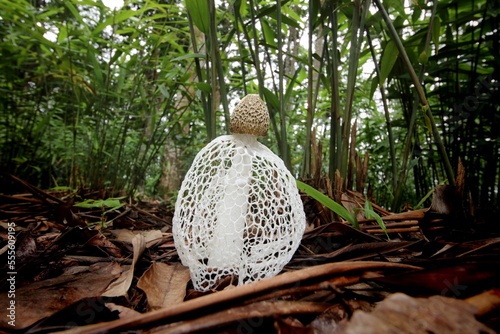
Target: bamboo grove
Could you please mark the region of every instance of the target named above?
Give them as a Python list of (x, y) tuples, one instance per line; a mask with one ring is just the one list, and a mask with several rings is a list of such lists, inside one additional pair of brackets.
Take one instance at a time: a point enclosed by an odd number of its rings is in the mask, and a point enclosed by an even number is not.
[[(265, 100), (271, 115), (271, 131), (262, 141), (283, 158), (288, 168), (300, 179), (309, 180), (320, 177), (328, 181), (315, 186), (362, 191), (378, 203), (398, 212), (404, 204), (416, 205), (436, 184), (453, 184), (459, 160), (464, 166), (472, 200), (483, 207), (499, 206), (500, 167), (498, 134), (500, 61), (499, 26), (500, 5), (494, 0), (385, 0), (280, 1), (148, 0), (125, 1), (122, 7), (110, 8), (99, 0), (0, 0), (0, 169), (43, 187), (67, 186), (97, 189), (109, 188), (130, 194), (172, 198), (197, 151), (215, 136), (226, 133), (230, 110), (246, 93), (258, 93)], [(10, 184), (4, 177), (1, 192), (8, 192)], [(367, 176), (357, 172), (366, 169)]]

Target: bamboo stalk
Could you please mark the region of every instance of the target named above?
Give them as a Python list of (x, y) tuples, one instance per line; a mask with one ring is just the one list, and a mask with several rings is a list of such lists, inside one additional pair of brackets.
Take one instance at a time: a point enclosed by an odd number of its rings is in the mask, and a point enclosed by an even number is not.
[(358, 33), (362, 24), (362, 18), (363, 12), (361, 8), (360, 0), (353, 1), (354, 7), (351, 29), (350, 50), (349, 55), (347, 81), (346, 96), (346, 102), (344, 108), (342, 124), (342, 134), (339, 153), (340, 157), (340, 164), (338, 167), (343, 183), (347, 182), (349, 158), (350, 134), (351, 130), (352, 108), (359, 61), (360, 45), (360, 38), (358, 38)]
[(307, 65), (308, 69), (307, 84), (307, 103), (306, 130), (303, 165), (302, 167), (301, 176), (303, 178), (311, 177), (312, 151), (314, 149), (312, 146), (312, 126), (314, 118), (313, 93), (313, 42), (313, 25), (316, 18), (313, 11), (314, 2), (309, 0), (308, 9), (308, 50)]
[[(326, 2), (326, 5), (331, 5), (330, 22), (329, 22), (331, 33), (332, 55), (328, 55), (330, 49), (326, 48), (328, 62), (331, 74), (330, 75), (331, 92), (330, 121), (329, 159), (329, 177), (332, 181), (334, 185), (333, 188), (337, 188), (337, 180), (338, 180), (336, 171), (338, 170), (340, 164), (341, 158), (339, 154), (337, 154), (340, 141), (340, 103), (339, 64), (340, 59), (337, 53), (338, 47), (338, 18), (337, 9), (339, 5), (339, 0), (334, 0), (332, 3)], [(325, 42), (326, 45), (330, 44)]]
[(211, 65), (216, 67), (215, 73), (217, 74), (219, 89), (220, 97), (223, 109), (225, 122), (226, 132), (229, 132), (229, 126), (230, 116), (227, 97), (227, 90), (225, 82), (225, 78), (222, 64), (222, 60), (220, 55), (219, 46), (217, 35), (216, 22), (216, 10), (214, 1), (210, 1), (210, 14), (214, 32), (212, 38), (212, 44), (214, 51), (214, 59), (211, 60), (216, 63)]
[(287, 139), (286, 127), (285, 104), (283, 84), (285, 71), (283, 61), (283, 47), (282, 24), (282, 20), (281, 1), (279, 0), (276, 3), (277, 22), (278, 30), (277, 28), (278, 62), (278, 89), (279, 107), (280, 123), (281, 141), (280, 145), (281, 149), (281, 156), (286, 166), (290, 171), (291, 165)]
[[(209, 131), (210, 127), (208, 126), (209, 122), (209, 114), (210, 116), (209, 108), (209, 104), (206, 95), (202, 90), (201, 95), (201, 100), (204, 112), (205, 122), (207, 129), (207, 139), (211, 138), (212, 135)], [(195, 26), (188, 12), (187, 15), (189, 25), (191, 40), (191, 45), (195, 54), (199, 52), (196, 39)], [(195, 69), (197, 77), (199, 82), (203, 82), (203, 77), (201, 65), (198, 58), (195, 58)]]
[[(391, 168), (392, 190), (394, 194), (397, 186), (397, 169), (395, 147), (390, 115), (384, 83), (379, 80), (379, 90), (381, 94), (385, 117), (388, 137), (390, 152)], [(375, 51), (372, 42), (368, 28), (366, 28), (367, 39), (372, 56), (376, 74), (381, 79), (380, 69), (375, 55)]]
[(217, 42), (217, 33), (215, 13), (215, 5), (214, 0), (208, 0), (210, 22), (209, 27), (209, 36), (207, 45), (209, 46), (207, 54), (207, 58), (209, 58), (210, 62), (207, 61), (207, 82), (210, 77), (211, 93), (211, 100), (209, 118), (210, 122), (206, 125), (210, 127), (209, 132), (209, 140), (213, 139), (217, 136), (216, 129), (216, 120), (217, 100), (218, 91), (217, 86), (216, 51), (218, 47)]

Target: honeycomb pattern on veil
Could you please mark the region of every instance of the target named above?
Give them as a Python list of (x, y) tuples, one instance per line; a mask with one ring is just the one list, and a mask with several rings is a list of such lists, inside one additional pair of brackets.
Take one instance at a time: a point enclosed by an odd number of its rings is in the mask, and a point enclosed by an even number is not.
[[(300, 243), (305, 227), (305, 216), (302, 203), (293, 177), (286, 168), (282, 160), (266, 147), (255, 140), (252, 144), (241, 141), (240, 137), (228, 135), (216, 138), (199, 152), (185, 177), (178, 195), (173, 222), (173, 234), (176, 247), (182, 263), (190, 268), (191, 279), (196, 290), (205, 291), (212, 289), (220, 279), (228, 275), (236, 276), (240, 285), (277, 275), (290, 260)], [(240, 211), (242, 214), (238, 224), (231, 221), (230, 231), (225, 234), (220, 232), (220, 224), (229, 219), (239, 216)]]

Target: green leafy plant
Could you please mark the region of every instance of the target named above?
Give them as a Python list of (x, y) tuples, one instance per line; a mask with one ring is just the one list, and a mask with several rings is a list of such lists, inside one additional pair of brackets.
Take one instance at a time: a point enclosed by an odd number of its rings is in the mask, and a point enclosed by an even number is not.
[(370, 219), (374, 219), (383, 231), (388, 239), (389, 239), (389, 235), (388, 235), (386, 226), (381, 217), (374, 211), (370, 201), (366, 200), (364, 205), (364, 209), (363, 209), (365, 216), (365, 218)]
[(120, 197), (112, 198), (93, 200), (95, 199), (87, 199), (84, 201), (73, 204), (76, 207), (88, 209), (99, 209), (102, 211), (101, 216), (101, 222), (89, 223), (89, 225), (94, 225), (101, 224), (102, 228), (106, 228), (113, 220), (107, 220), (106, 215), (111, 212), (117, 210), (126, 204), (121, 202), (122, 199), (127, 198), (124, 196)]
[[(301, 181), (297, 180), (296, 182), (299, 189), (325, 206), (331, 210), (339, 216), (347, 221), (355, 228), (359, 230), (360, 227), (355, 214), (352, 213), (343, 206), (324, 194), (312, 187)], [(359, 210), (364, 210), (365, 218), (370, 219), (375, 219), (375, 220), (389, 239), (389, 235), (387, 234), (387, 230), (385, 224), (380, 216), (374, 211), (370, 201), (366, 200), (363, 208), (356, 209)]]
[(355, 215), (349, 211), (344, 207), (316, 189), (301, 181), (297, 180), (297, 185), (298, 189), (302, 191), (322, 204), (331, 210), (339, 216), (349, 222), (354, 228), (359, 229), (359, 224), (357, 220)]

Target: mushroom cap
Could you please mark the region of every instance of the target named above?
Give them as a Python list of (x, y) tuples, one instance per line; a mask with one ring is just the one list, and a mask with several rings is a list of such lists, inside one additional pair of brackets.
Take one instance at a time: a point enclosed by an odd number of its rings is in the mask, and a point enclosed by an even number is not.
[(259, 96), (258, 94), (248, 94), (240, 101), (233, 111), (230, 121), (230, 132), (233, 134), (248, 134), (258, 136), (265, 136), (268, 130), (270, 120), (268, 111), (265, 103)]

